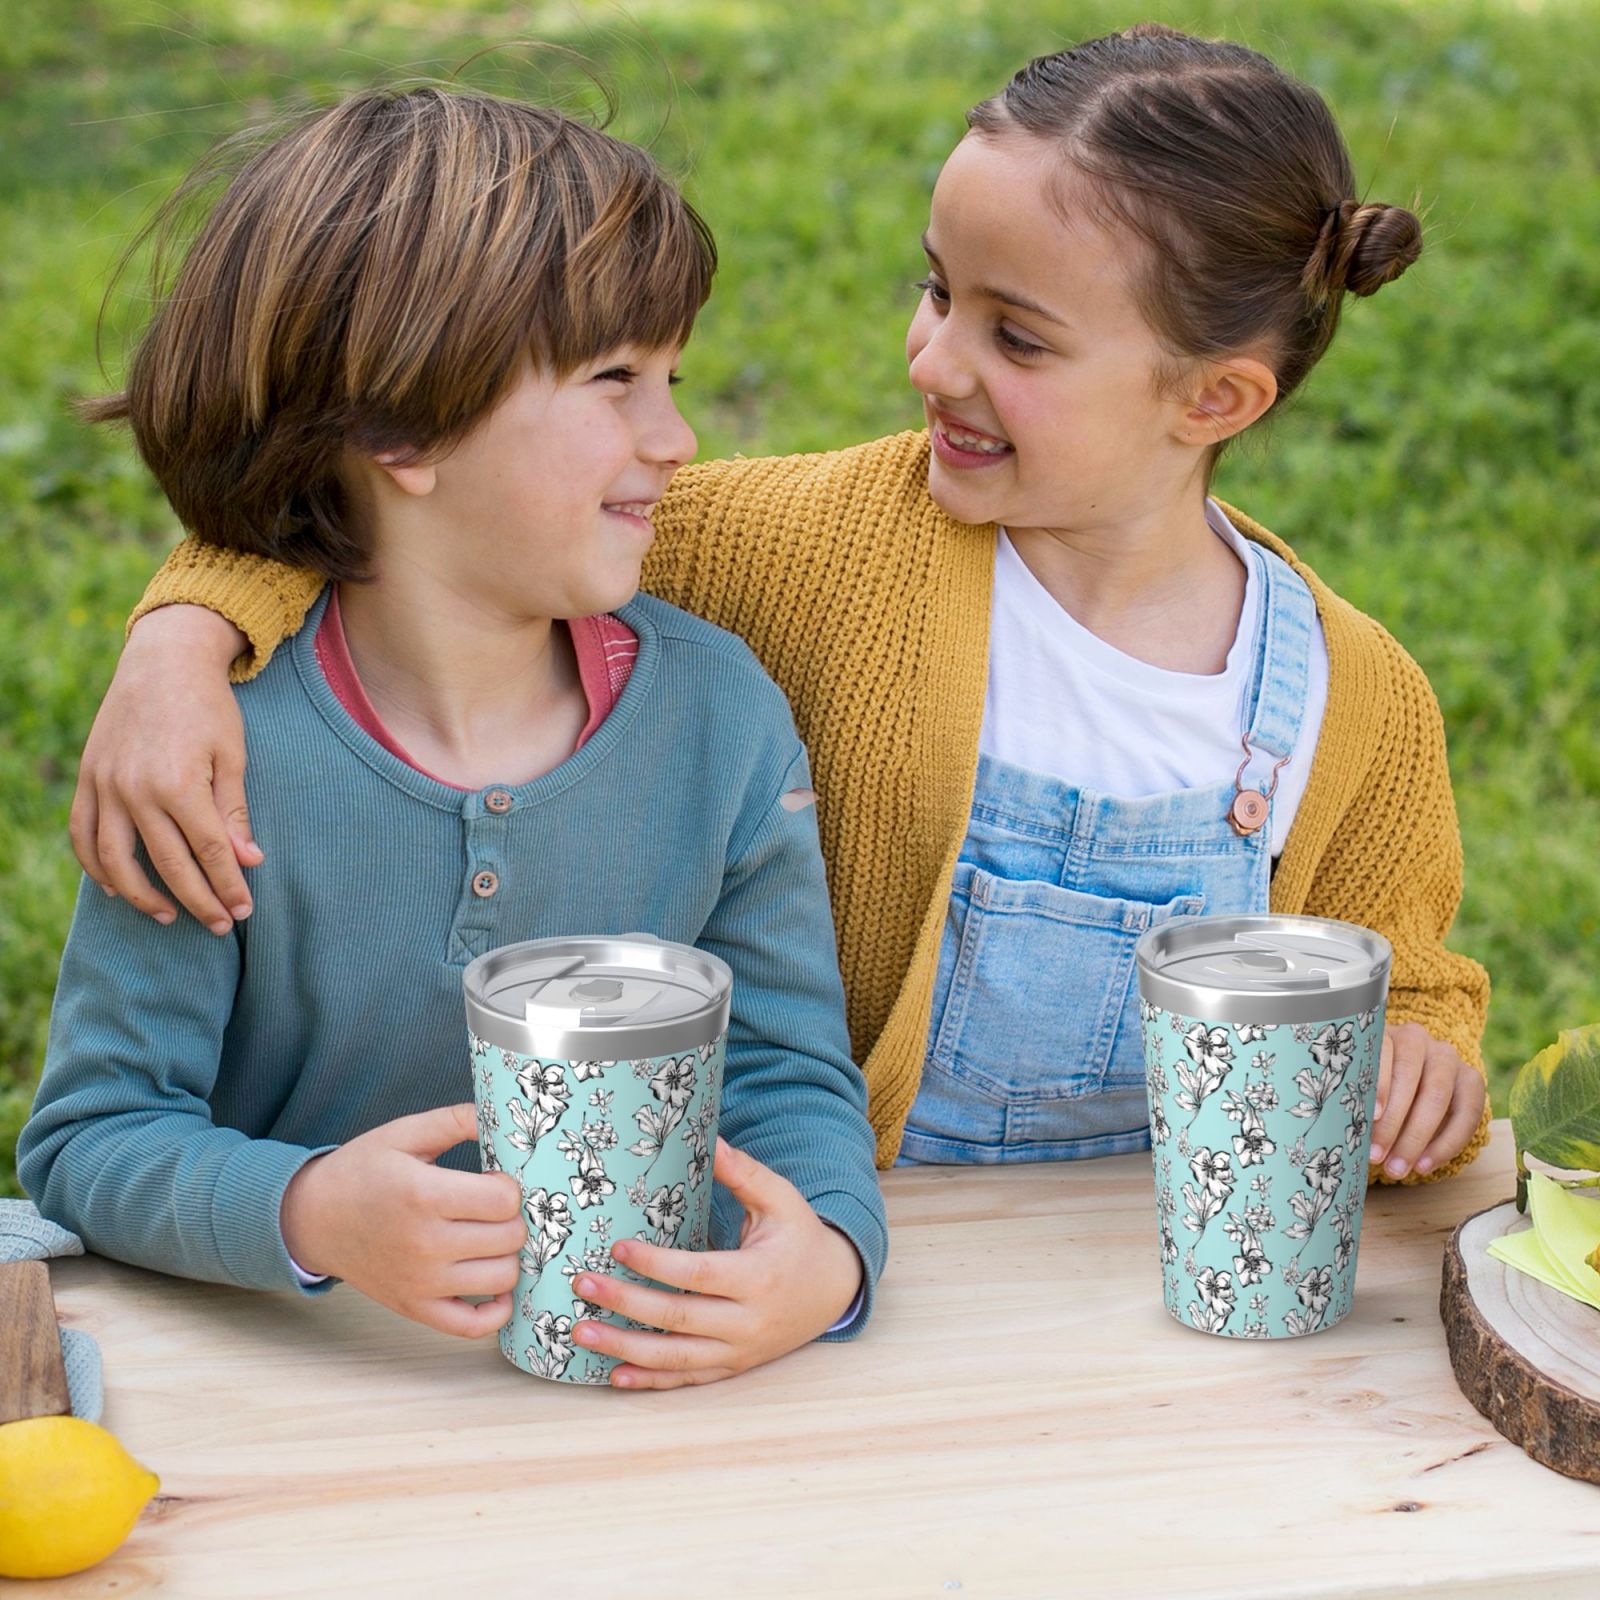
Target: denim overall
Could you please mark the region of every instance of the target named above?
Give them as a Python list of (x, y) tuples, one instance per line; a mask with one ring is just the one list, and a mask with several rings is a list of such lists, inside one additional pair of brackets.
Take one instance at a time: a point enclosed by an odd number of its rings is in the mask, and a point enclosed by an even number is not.
[[(955, 872), (936, 978), (927, 1056), (901, 1147), (900, 1163), (992, 1163), (1092, 1157), (1149, 1148), (1149, 1132), (1133, 948), (1143, 931), (1179, 914), (1260, 912), (1268, 909), (1271, 823), (1240, 837), (1226, 816), (1236, 793), (1234, 782), (1131, 799), (1112, 797), (981, 755), (968, 831)], [(1303, 581), (1277, 555), (1251, 544), (1264, 608), (1249, 695), (1251, 766), (1240, 782), (1265, 788), (1268, 770), (1295, 748), (1305, 705), (1314, 602)]]

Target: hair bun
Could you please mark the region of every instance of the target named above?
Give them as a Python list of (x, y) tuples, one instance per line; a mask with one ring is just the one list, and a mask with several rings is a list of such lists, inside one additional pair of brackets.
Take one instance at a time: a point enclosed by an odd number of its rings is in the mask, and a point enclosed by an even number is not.
[(1421, 255), (1422, 231), (1419, 219), (1407, 208), (1348, 200), (1326, 212), (1302, 279), (1307, 292), (1322, 300), (1347, 290), (1358, 296), (1368, 296), (1403, 273)]

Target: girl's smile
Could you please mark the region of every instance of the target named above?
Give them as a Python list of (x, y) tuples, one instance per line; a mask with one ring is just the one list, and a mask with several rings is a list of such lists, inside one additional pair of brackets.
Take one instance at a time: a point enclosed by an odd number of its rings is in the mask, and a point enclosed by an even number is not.
[(922, 394), (932, 443), (929, 491), (959, 521), (1082, 531), (1199, 514), (1203, 487), (1204, 450), (1183, 439), (1186, 406), (1158, 385), (1167, 355), (1140, 308), (1130, 277), (1142, 261), (1140, 241), (1097, 221), (1086, 190), (1051, 143), (1021, 134), (998, 137), (970, 135), (953, 151), (936, 185), (924, 246), (931, 270), (906, 339), (911, 381)]
[(933, 450), (945, 464), (958, 470), (995, 466), (1014, 449), (1009, 443), (976, 429), (930, 404), (928, 408)]

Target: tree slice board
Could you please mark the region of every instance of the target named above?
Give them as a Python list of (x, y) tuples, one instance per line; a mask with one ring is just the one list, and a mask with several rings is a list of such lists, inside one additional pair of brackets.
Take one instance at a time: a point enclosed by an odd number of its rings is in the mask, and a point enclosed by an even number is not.
[(0, 1425), (40, 1415), (67, 1415), (71, 1407), (48, 1269), (43, 1260), (0, 1264)]
[(1486, 1253), (1492, 1239), (1530, 1226), (1511, 1200), (1465, 1220), (1445, 1249), (1441, 1309), (1454, 1376), (1465, 1395), (1496, 1429), (1535, 1460), (1564, 1475), (1600, 1484), (1600, 1312), (1519, 1272)]

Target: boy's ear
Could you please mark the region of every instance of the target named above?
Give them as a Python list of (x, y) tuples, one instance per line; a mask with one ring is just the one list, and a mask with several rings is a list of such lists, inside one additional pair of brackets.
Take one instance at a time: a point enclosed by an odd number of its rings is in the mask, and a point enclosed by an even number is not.
[(1180, 426), (1184, 443), (1201, 446), (1220, 443), (1247, 428), (1270, 408), (1278, 393), (1277, 380), (1270, 367), (1253, 357), (1241, 357), (1211, 366), (1206, 372), (1204, 385), (1184, 410)]
[(405, 494), (420, 498), (430, 494), (436, 486), (437, 476), (435, 465), (408, 460), (406, 452), (397, 450), (377, 453), (369, 459)]

